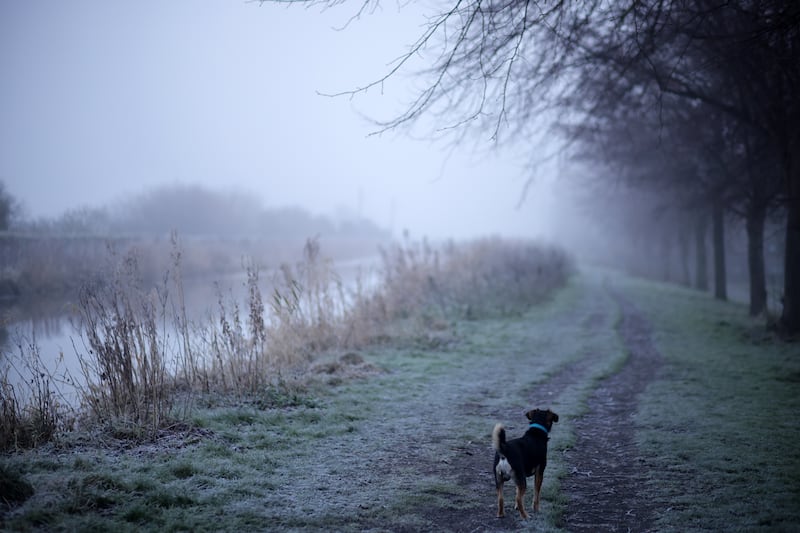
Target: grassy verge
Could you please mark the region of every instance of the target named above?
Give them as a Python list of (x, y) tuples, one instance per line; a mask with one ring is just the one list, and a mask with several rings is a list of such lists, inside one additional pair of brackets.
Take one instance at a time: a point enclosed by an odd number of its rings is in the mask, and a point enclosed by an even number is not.
[[(99, 440), (44, 447), (4, 458), (4, 463), (35, 488), (35, 495), (6, 515), (4, 526), (16, 530), (184, 530), (321, 529), (353, 530), (442, 529), (442, 512), (452, 512), (475, 519), (484, 529), (498, 526), (489, 467), (491, 463), (490, 432), (495, 421), (502, 420), (513, 434), (524, 432), (522, 412), (532, 404), (538, 386), (597, 347), (597, 338), (580, 332), (587, 320), (607, 303), (578, 279), (546, 303), (518, 317), (454, 321), (437, 337), (423, 336), (394, 345), (368, 348), (353, 356), (318, 363), (316, 377), (302, 389), (277, 389), (266, 400), (231, 403), (229, 398), (210, 396), (196, 402), (190, 428), (163, 433), (156, 443), (135, 444), (101, 435)], [(545, 485), (545, 511), (534, 523), (551, 530), (558, 518), (557, 478), (567, 468), (560, 463), (559, 450), (570, 444), (570, 419), (575, 417), (586, 384), (581, 384), (546, 401), (564, 417), (554, 436), (552, 470)], [(465, 458), (475, 458), (479, 468), (465, 485), (464, 472), (450, 466)], [(605, 356), (592, 361), (590, 375), (606, 371), (610, 362)], [(616, 343), (612, 332), (603, 342)]]
[[(48, 530), (342, 530), (558, 530), (566, 500), (559, 483), (571, 471), (563, 452), (575, 444), (574, 420), (586, 411), (586, 401), (598, 380), (624, 365), (625, 351), (616, 329), (620, 311), (602, 286), (602, 278), (585, 273), (536, 307), (518, 315), (479, 319), (451, 318), (442, 329), (363, 348), (343, 356), (333, 353), (313, 364), (301, 387), (282, 383), (247, 398), (210, 394), (197, 396), (186, 425), (161, 431), (156, 441), (136, 442), (103, 434), (73, 434), (71, 440), (3, 457), (1, 474), (26, 495), (0, 515), (0, 528), (23, 531)], [(612, 281), (652, 320), (654, 341), (666, 360), (660, 374), (642, 396), (636, 420), (638, 442), (652, 477), (642, 490), (657, 505), (659, 530), (790, 530), (800, 525), (800, 460), (796, 446), (800, 377), (796, 346), (774, 343), (740, 306), (720, 303), (688, 291), (616, 278)], [(525, 431), (524, 410), (534, 405), (552, 407), (562, 418), (553, 430), (541, 513), (524, 524), (509, 510), (505, 520), (495, 519), (495, 496), (490, 472), (491, 458), (490, 431), (497, 420), (505, 423), (512, 437)]]
[[(79, 341), (73, 343), (74, 353), (66, 356), (78, 362), (79, 371), (58, 373), (53, 367), (66, 360), (64, 354), (44, 359), (33, 339), (16, 353), (0, 353), (0, 450), (24, 449), (58, 437), (78, 425), (90, 425), (143, 438), (154, 438), (162, 428), (184, 422), (194, 395), (217, 394), (256, 399), (289, 372), (306, 371), (323, 353), (343, 352), (399, 339), (434, 338), (455, 319), (518, 315), (564, 284), (572, 265), (562, 251), (535, 243), (492, 239), (440, 246), (406, 241), (384, 252), (374, 282), (344, 286), (315, 238), (306, 242), (302, 262), (281, 265), (265, 285), (257, 264), (246, 262), (246, 302), (218, 293), (218, 310), (197, 322), (188, 320), (182, 273), (183, 250), (176, 234), (172, 234), (172, 266), (155, 287), (142, 276), (139, 255), (134, 251), (121, 256), (110, 253), (106, 277), (86, 283), (81, 290), (74, 323)], [(182, 415), (175, 408), (178, 395), (184, 399)], [(77, 397), (77, 402), (62, 401), (68, 396)]]
[(626, 282), (626, 290), (653, 322), (654, 340), (666, 362), (660, 377), (642, 396), (637, 420), (639, 441), (652, 473), (649, 486), (644, 488), (660, 509), (657, 524), (661, 531), (711, 530), (722, 531), (788, 531), (800, 528), (800, 449), (797, 445), (800, 417), (800, 353), (797, 344), (779, 342), (766, 333), (761, 320), (747, 318), (745, 306), (715, 301), (706, 295), (663, 285)]

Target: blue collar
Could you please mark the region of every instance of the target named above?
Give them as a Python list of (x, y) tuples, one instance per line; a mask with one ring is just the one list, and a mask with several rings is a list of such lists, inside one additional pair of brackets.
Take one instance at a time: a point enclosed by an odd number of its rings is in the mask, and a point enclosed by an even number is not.
[(549, 431), (542, 425), (537, 423), (533, 423), (528, 427), (539, 429), (543, 431), (547, 434), (549, 434)]

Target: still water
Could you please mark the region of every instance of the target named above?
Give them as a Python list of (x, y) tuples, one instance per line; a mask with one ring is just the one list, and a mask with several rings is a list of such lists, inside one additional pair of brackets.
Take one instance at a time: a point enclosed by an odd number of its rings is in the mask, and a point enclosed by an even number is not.
[[(32, 355), (38, 354), (37, 359), (46, 367), (42, 370), (51, 376), (69, 403), (74, 403), (74, 387), (69, 384), (70, 377), (77, 382), (82, 382), (80, 360), (89, 353), (89, 347), (80, 332), (79, 322), (78, 301), (76, 297), (50, 301), (27, 301), (0, 308), (0, 372), (7, 371), (8, 375), (0, 377), (18, 388), (25, 389), (24, 382), (31, 374)], [(243, 319), (247, 316), (248, 285), (245, 273), (213, 279), (183, 280), (186, 317), (191, 324), (208, 325), (219, 315), (220, 298), (226, 308), (226, 313), (230, 313), (235, 302)], [(367, 290), (376, 287), (378, 278), (376, 257), (335, 263), (332, 268), (341, 283), (345, 297), (359, 284)], [(162, 331), (167, 347), (166, 352), (180, 340), (174, 325), (175, 314), (170, 303), (166, 306)], [(262, 271), (259, 276), (259, 287), (264, 305), (269, 307), (274, 285), (272, 281), (277, 273)]]

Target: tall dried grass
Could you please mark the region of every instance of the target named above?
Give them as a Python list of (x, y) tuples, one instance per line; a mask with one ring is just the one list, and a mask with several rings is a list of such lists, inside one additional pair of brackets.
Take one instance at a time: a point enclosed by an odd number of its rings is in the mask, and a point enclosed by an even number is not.
[(164, 290), (145, 287), (139, 275), (135, 254), (126, 254), (107, 282), (86, 284), (81, 290), (79, 296), (80, 327), (87, 344), (87, 354), (78, 354), (83, 376), (80, 393), (84, 404), (97, 421), (117, 427), (122, 426), (155, 434), (169, 415), (172, 397), (169, 390), (174, 380), (167, 372), (168, 350), (167, 340), (159, 319), (165, 315), (167, 296)]
[(253, 265), (247, 265), (248, 317), (243, 319), (239, 301), (232, 296), (225, 298), (217, 284), (218, 304), (218, 314), (216, 320), (212, 317), (206, 325), (198, 328), (196, 337), (200, 343), (196, 350), (207, 355), (196, 359), (193, 384), (201, 384), (201, 390), (205, 392), (215, 391), (240, 393), (255, 393), (264, 382), (266, 373), (265, 342), (264, 308), (259, 287), (259, 269)]
[(218, 302), (217, 313), (198, 337), (206, 353), (199, 373), (204, 390), (218, 389), (222, 392), (257, 393), (281, 378), (281, 370), (308, 363), (315, 353), (337, 346), (345, 304), (341, 283), (331, 267), (331, 262), (321, 257), (317, 240), (309, 240), (305, 245), (303, 259), (294, 265), (283, 263), (274, 274), (271, 283), (271, 296), (265, 305), (262, 292), (261, 273), (257, 265), (246, 264), (246, 310), (242, 309), (238, 301), (232, 296), (227, 297), (218, 290)]
[(334, 271), (330, 260), (323, 258), (320, 254), (320, 247), (317, 240), (310, 240), (305, 244), (303, 259), (294, 266), (282, 264), (275, 279), (270, 308), (270, 318), (268, 327), (270, 360), (279, 366), (290, 365), (305, 361), (310, 361), (314, 354), (338, 346), (346, 302), (341, 281)]
[[(407, 240), (381, 252), (378, 283), (368, 284), (360, 277), (347, 289), (314, 239), (307, 241), (300, 262), (282, 264), (264, 284), (259, 266), (252, 261), (244, 264), (246, 297), (244, 303), (218, 289), (218, 308), (205, 322), (188, 321), (181, 272), (181, 247), (176, 235), (172, 236), (172, 266), (159, 286), (153, 287), (142, 281), (135, 252), (118, 259), (106, 281), (85, 284), (79, 296), (80, 329), (87, 353), (78, 353), (83, 376), (79, 386), (82, 402), (92, 419), (108, 426), (131, 428), (134, 434), (152, 435), (175, 417), (176, 392), (191, 394), (205, 392), (259, 395), (269, 391), (287, 369), (304, 369), (318, 354), (331, 350), (356, 348), (391, 338), (391, 324), (410, 321), (420, 327), (433, 323), (430, 318), (459, 319), (522, 312), (564, 282), (571, 269), (569, 259), (559, 250), (527, 242), (484, 239), (460, 245), (451, 242), (441, 246)], [(33, 403), (22, 405), (6, 377), (1, 375), (2, 426), (22, 428), (21, 415), (38, 421), (45, 437), (59, 427), (60, 405), (55, 403), (50, 381), (41, 382)], [(9, 439), (21, 439), (2, 433), (0, 445), (7, 448)], [(269, 299), (263, 296), (264, 287), (269, 289)]]
[(383, 266), (379, 308), (389, 319), (405, 317), (420, 313), (448, 317), (475, 318), (521, 312), (538, 302), (547, 294), (564, 283), (572, 268), (569, 258), (559, 249), (526, 241), (510, 241), (497, 238), (487, 238), (460, 245), (450, 242), (438, 248), (432, 246), (426, 241), (416, 243), (407, 241), (381, 252)]
[(0, 372), (0, 450), (12, 450), (35, 447), (39, 444), (53, 440), (63, 433), (72, 429), (75, 418), (74, 411), (64, 399), (59, 390), (54, 373), (43, 365), (42, 358), (35, 340), (18, 344), (18, 354), (7, 353), (3, 360), (4, 365)]

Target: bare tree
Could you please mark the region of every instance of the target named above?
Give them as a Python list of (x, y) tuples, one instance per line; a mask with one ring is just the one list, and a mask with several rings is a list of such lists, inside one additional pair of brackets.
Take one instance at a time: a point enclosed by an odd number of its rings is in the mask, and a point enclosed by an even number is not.
[[(646, 60), (641, 63), (655, 81), (662, 93), (678, 96), (689, 102), (700, 102), (723, 113), (746, 133), (743, 145), (747, 167), (746, 175), (755, 192), (748, 207), (748, 235), (763, 233), (763, 206), (772, 178), (764, 175), (773, 172), (782, 182), (783, 204), (786, 210), (786, 238), (782, 326), (790, 334), (800, 333), (800, 104), (797, 97), (800, 86), (800, 5), (790, 0), (758, 0), (720, 3), (709, 0), (695, 0), (690, 2), (665, 1), (643, 2), (633, 11), (640, 38), (638, 52)], [(762, 252), (756, 239), (750, 254), (751, 271), (758, 278), (760, 268), (754, 256)], [(757, 162), (765, 158), (776, 163), (764, 166)], [(751, 294), (757, 301), (766, 295)]]
[(7, 192), (5, 185), (1, 180), (0, 183), (0, 231), (6, 231), (11, 227), (12, 220), (19, 210), (19, 205), (17, 200)]
[[(741, 0), (729, 3), (712, 0), (622, 0), (616, 1), (455, 0), (430, 19), (420, 35), (381, 78), (347, 93), (354, 94), (374, 88), (410, 65), (417, 55), (434, 54), (430, 67), (423, 74), (426, 82), (404, 112), (379, 126), (384, 129), (413, 125), (423, 114), (437, 116), (439, 126), (460, 136), (477, 131), (499, 141), (522, 135), (543, 112), (558, 110), (560, 120), (591, 127), (591, 116), (623, 97), (626, 103), (648, 93), (663, 102), (668, 96), (681, 100), (688, 109), (701, 104), (726, 116), (736, 127), (747, 128), (750, 163), (762, 154), (775, 155), (777, 165), (751, 169), (747, 179), (758, 180), (777, 167), (783, 184), (783, 204), (787, 212), (782, 325), (790, 333), (800, 333), (800, 107), (796, 98), (800, 91), (800, 6), (795, 0)], [(373, 10), (379, 0), (364, 0), (353, 18)], [(346, 0), (295, 0), (304, 4), (339, 5)], [(755, 221), (761, 214), (753, 204), (750, 217)], [(756, 221), (751, 233), (760, 231)]]

